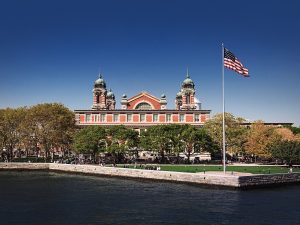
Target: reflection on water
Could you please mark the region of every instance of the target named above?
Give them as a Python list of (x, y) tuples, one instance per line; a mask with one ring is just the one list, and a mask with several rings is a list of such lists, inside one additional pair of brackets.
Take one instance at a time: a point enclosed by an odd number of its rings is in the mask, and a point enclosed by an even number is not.
[(140, 181), (112, 178), (97, 177), (41, 172), (14, 172), (0, 171), (0, 219), (0, 224), (131, 224), (242, 224), (300, 224), (299, 214), (300, 190), (299, 185), (269, 189), (261, 189), (242, 191), (227, 189), (204, 188), (197, 186), (192, 186), (183, 184), (163, 183), (148, 181)]

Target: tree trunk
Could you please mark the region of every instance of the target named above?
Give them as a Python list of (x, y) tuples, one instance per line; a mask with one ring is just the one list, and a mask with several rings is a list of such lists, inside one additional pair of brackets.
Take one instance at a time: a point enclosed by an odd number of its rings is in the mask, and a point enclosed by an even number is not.
[(187, 154), (188, 158), (188, 164), (190, 164), (190, 157), (191, 151), (188, 151), (188, 156)]
[(160, 153), (162, 158), (161, 159), (161, 163), (165, 163), (165, 159), (164, 150), (161, 150)]
[(177, 164), (179, 164), (180, 159), (179, 152), (177, 154)]
[(13, 147), (10, 145), (8, 149), (8, 161), (11, 162), (13, 158)]

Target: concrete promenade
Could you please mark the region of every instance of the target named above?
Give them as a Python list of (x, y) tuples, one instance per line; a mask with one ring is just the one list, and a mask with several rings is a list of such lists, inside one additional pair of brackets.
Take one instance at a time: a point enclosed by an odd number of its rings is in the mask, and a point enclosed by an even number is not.
[(176, 182), (190, 183), (194, 184), (222, 186), (226, 187), (241, 188), (247, 188), (292, 183), (300, 183), (300, 173), (274, 174), (255, 175), (247, 173), (233, 173), (229, 172), (225, 174), (220, 172), (192, 173), (150, 170), (109, 167), (104, 167), (96, 165), (78, 165), (68, 164), (46, 163), (0, 163), (0, 170), (42, 170), (62, 172), (73, 173), (77, 173), (93, 175), (124, 177), (139, 179), (146, 179)]

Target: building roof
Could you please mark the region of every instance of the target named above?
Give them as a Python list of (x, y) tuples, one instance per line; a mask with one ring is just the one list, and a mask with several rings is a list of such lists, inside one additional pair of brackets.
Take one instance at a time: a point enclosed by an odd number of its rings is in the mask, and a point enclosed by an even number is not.
[(113, 113), (135, 113), (133, 112), (140, 113), (180, 113), (209, 113), (212, 111), (210, 110), (183, 110), (169, 109), (151, 110), (141, 110), (131, 109), (133, 110), (127, 109), (117, 109), (113, 110), (74, 110), (75, 113)]

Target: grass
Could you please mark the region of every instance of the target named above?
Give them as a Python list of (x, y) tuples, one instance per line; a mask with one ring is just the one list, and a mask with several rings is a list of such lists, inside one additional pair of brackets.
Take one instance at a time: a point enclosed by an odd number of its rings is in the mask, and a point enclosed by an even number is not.
[[(286, 173), (290, 172), (288, 167), (280, 166), (227, 166), (226, 169), (227, 171), (240, 172), (256, 174), (267, 174), (282, 173)], [(160, 165), (161, 170), (164, 171), (189, 172), (190, 173), (213, 171), (223, 171), (223, 167), (218, 165)], [(300, 168), (298, 167), (294, 167), (292, 172), (300, 172)], [(133, 165), (130, 165), (129, 168), (133, 168)], [(119, 165), (117, 166), (123, 167), (123, 165)], [(140, 169), (139, 165), (137, 168)]]

